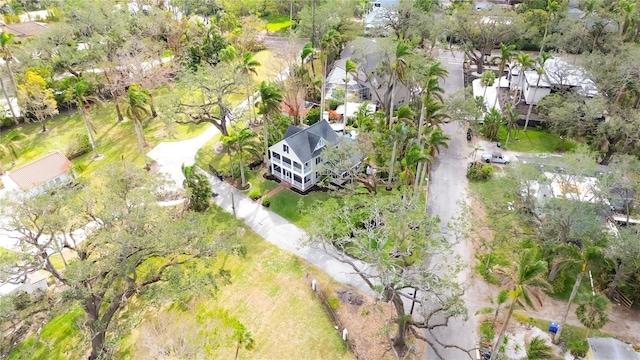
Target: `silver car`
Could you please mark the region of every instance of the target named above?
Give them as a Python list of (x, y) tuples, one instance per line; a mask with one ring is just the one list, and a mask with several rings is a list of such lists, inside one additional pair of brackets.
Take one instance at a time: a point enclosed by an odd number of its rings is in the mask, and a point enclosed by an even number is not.
[(490, 153), (486, 152), (488, 153), (483, 153), (481, 157), (484, 162), (489, 163), (508, 164), (510, 160), (509, 157), (498, 152)]

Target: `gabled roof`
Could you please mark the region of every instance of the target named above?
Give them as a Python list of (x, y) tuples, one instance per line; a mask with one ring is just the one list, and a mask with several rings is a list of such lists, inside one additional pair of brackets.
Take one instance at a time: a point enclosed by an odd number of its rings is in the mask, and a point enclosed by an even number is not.
[(287, 142), (290, 150), (294, 152), (301, 162), (306, 162), (314, 158), (319, 155), (322, 149), (316, 149), (317, 144), (321, 138), (327, 142), (333, 144), (337, 144), (338, 140), (338, 136), (326, 120), (323, 120), (305, 129), (300, 129), (291, 125), (285, 134), (285, 138), (283, 140)]
[(28, 22), (13, 24), (8, 24), (2, 25), (2, 31), (12, 34), (18, 37), (28, 37), (44, 32), (47, 28), (48, 24), (33, 21), (32, 22)]
[(20, 168), (8, 173), (8, 176), (23, 190), (28, 190), (57, 177), (65, 173), (74, 166), (59, 150), (44, 157), (34, 161)]

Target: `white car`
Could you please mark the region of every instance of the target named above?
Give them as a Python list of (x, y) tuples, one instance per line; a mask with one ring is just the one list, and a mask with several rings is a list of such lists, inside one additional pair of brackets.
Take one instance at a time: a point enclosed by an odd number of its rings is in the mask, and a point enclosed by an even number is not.
[(490, 153), (482, 153), (481, 157), (484, 162), (489, 163), (508, 164), (510, 160), (509, 157), (498, 152)]

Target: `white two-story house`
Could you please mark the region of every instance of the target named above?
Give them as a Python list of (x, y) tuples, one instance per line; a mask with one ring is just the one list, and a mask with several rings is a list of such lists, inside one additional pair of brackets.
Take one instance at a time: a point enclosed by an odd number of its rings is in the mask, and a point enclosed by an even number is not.
[(323, 120), (307, 128), (303, 129), (290, 125), (282, 140), (269, 148), (270, 154), (270, 164), (272, 174), (293, 187), (301, 191), (306, 191), (317, 183), (322, 175), (317, 172), (317, 167), (322, 161), (320, 154), (325, 146), (335, 146), (339, 141), (338, 136), (326, 120)]

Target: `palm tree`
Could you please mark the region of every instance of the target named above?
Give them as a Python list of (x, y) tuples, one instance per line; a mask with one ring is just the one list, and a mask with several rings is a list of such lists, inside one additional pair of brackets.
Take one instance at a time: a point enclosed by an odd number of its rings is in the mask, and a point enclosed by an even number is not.
[(321, 55), (323, 62), (321, 92), (321, 120), (325, 109), (325, 104), (326, 80), (328, 69), (328, 64), (329, 54), (333, 52), (338, 53), (340, 49), (339, 48), (341, 41), (341, 37), (340, 33), (336, 30), (332, 29), (323, 36), (321, 43)]
[[(506, 65), (506, 64), (510, 63), (514, 56), (515, 45), (505, 45), (502, 43), (500, 43), (500, 55), (493, 58), (492, 60), (499, 60), (498, 81), (498, 88), (500, 88), (500, 79), (503, 75)], [(498, 101), (498, 97), (497, 95), (493, 107), (496, 107)]]
[[(392, 150), (387, 185), (387, 190), (391, 190), (395, 163), (399, 144), (403, 144), (407, 142), (411, 135), (411, 126), (407, 124), (407, 121), (402, 121), (397, 123), (389, 132), (389, 141), (392, 145)], [(401, 106), (397, 112), (398, 120), (400, 121), (401, 117), (411, 116), (413, 112), (408, 106)]]
[(536, 99), (536, 96), (540, 81), (545, 72), (544, 66), (547, 60), (553, 57), (546, 53), (541, 53), (541, 55), (536, 58), (537, 68), (536, 67), (537, 77), (536, 86), (534, 90), (533, 97), (529, 106), (526, 117), (523, 131), (526, 132), (531, 113), (532, 113), (533, 104)]
[[(414, 143), (406, 150), (404, 158), (400, 162), (403, 169), (402, 173), (402, 177), (404, 180), (406, 185), (410, 185), (416, 181), (418, 181), (417, 176), (420, 169), (419, 164), (423, 162), (430, 162), (434, 160), (431, 157), (427, 152), (422, 149), (420, 145)], [(412, 170), (416, 168), (415, 172)], [(418, 191), (415, 188), (414, 191)], [(416, 179), (414, 180), (414, 176)]]
[(488, 88), (488, 87), (493, 86), (496, 78), (495, 73), (492, 71), (487, 71), (483, 72), (480, 79), (481, 83), (484, 87), (483, 98), (486, 102), (486, 92)]
[(346, 121), (347, 113), (348, 93), (348, 89), (349, 75), (356, 75), (357, 73), (357, 65), (351, 59), (347, 59), (345, 63), (345, 76), (344, 80), (345, 84), (345, 99), (343, 119), (343, 124), (346, 128), (347, 119)]
[(572, 243), (563, 244), (560, 250), (568, 260), (575, 264), (580, 264), (580, 271), (577, 276), (571, 293), (567, 303), (566, 309), (553, 340), (554, 345), (558, 343), (572, 304), (579, 289), (582, 280), (590, 263), (601, 262), (604, 257), (604, 244), (601, 242), (597, 242), (592, 244), (586, 245), (581, 241), (576, 241)]
[(10, 156), (10, 157), (14, 163), (17, 158), (17, 149), (13, 144), (10, 139), (6, 140), (10, 142), (7, 144), (0, 144), (0, 175), (4, 175), (4, 170), (2, 162), (2, 158), (7, 157), (5, 156)]
[(526, 352), (527, 356), (527, 360), (544, 360), (549, 359), (553, 357), (553, 352), (552, 347), (548, 345), (546, 340), (538, 336), (534, 336), (527, 345)]
[(504, 106), (503, 116), (506, 129), (507, 136), (504, 147), (507, 149), (510, 138), (511, 132), (517, 128), (517, 119), (520, 114), (519, 110), (515, 109), (512, 103), (506, 103)]
[[(14, 42), (15, 36), (7, 32), (0, 32), (0, 50), (1, 56), (5, 63), (9, 77), (11, 83), (13, 88), (14, 94), (17, 88), (14, 77), (13, 73), (10, 66), (10, 61), (12, 61), (13, 57), (10, 51), (10, 45)], [(11, 99), (7, 90), (5, 86), (3, 77), (0, 75), (0, 87), (1, 87), (12, 117), (12, 121), (17, 125), (19, 123), (17, 114), (12, 104)]]
[(534, 66), (535, 62), (531, 55), (526, 53), (520, 52), (518, 56), (516, 57), (516, 61), (519, 65), (519, 76), (518, 83), (519, 81), (520, 90), (517, 103), (521, 99), (523, 95), (524, 85), (524, 74), (525, 70), (530, 68)]
[(576, 315), (579, 320), (588, 330), (586, 335), (587, 339), (590, 335), (592, 330), (597, 330), (603, 327), (609, 321), (608, 312), (610, 302), (605, 295), (592, 293), (579, 303), (580, 304), (576, 310)]
[(397, 82), (404, 83), (406, 70), (408, 67), (408, 57), (413, 53), (409, 44), (405, 42), (399, 42), (396, 47), (395, 57), (390, 65), (391, 71), (389, 91), (390, 91), (389, 118), (389, 130), (392, 127), (394, 110), (395, 93), (395, 89)]
[(492, 349), (492, 357), (497, 357), (506, 331), (516, 305), (519, 304), (533, 308), (533, 304), (531, 298), (531, 291), (535, 288), (549, 288), (549, 284), (542, 278), (547, 269), (547, 265), (545, 261), (541, 260), (536, 260), (537, 252), (532, 249), (528, 249), (522, 253), (514, 272), (508, 272), (504, 273), (510, 278), (512, 284), (509, 293), (509, 297), (511, 300), (510, 306), (497, 340)]
[(560, 8), (560, 6), (558, 2), (554, 0), (547, 0), (547, 6), (546, 8), (548, 17), (545, 25), (545, 29), (541, 43), (540, 49), (539, 56), (543, 54), (544, 48), (545, 43), (549, 28), (550, 21), (554, 19), (556, 14)]
[(144, 136), (143, 127), (143, 122), (149, 118), (150, 114), (149, 110), (147, 110), (146, 106), (149, 102), (149, 97), (148, 92), (136, 84), (132, 84), (127, 88), (128, 94), (128, 102), (127, 115), (133, 122), (136, 133), (141, 154), (145, 163), (145, 168), (149, 168), (145, 153), (146, 142)]
[(485, 116), (484, 121), (482, 127), (482, 131), (485, 136), (491, 140), (497, 140), (500, 127), (504, 122), (504, 116), (493, 107)]
[(421, 171), (417, 171), (416, 178), (416, 184), (414, 190), (416, 191), (422, 183), (422, 180), (428, 175), (430, 164), (434, 161), (436, 156), (442, 148), (447, 148), (451, 137), (445, 134), (441, 128), (432, 126), (427, 128), (429, 132), (421, 136), (425, 139), (423, 145), (429, 157), (428, 161), (422, 162)]
[(10, 63), (14, 59), (10, 48), (15, 42), (15, 35), (7, 32), (0, 32), (0, 55), (5, 62), (7, 69), (10, 81), (13, 87), (14, 92), (17, 88), (14, 75)]
[(264, 152), (264, 163), (267, 169), (267, 173), (270, 174), (271, 172), (269, 161), (269, 147), (268, 140), (269, 136), (268, 132), (268, 128), (271, 118), (275, 114), (279, 113), (281, 104), (283, 98), (282, 89), (263, 81), (260, 85), (258, 91), (260, 100), (255, 104), (258, 108), (258, 114), (263, 115), (263, 130)]
[(632, 26), (634, 22), (634, 18), (636, 7), (636, 3), (628, 0), (619, 0), (617, 6), (618, 10), (622, 13), (623, 17), (622, 23), (620, 27), (620, 35), (623, 39), (627, 33), (628, 29)]
[(66, 90), (64, 96), (67, 101), (75, 104), (82, 115), (84, 123), (92, 149), (94, 154), (93, 158), (99, 158), (100, 156), (97, 150), (97, 146), (93, 134), (97, 132), (97, 129), (91, 120), (87, 108), (90, 102), (100, 102), (97, 97), (90, 94), (91, 84), (80, 78), (76, 78), (75, 83)]
[(241, 182), (241, 188), (246, 189), (247, 185), (245, 173), (245, 156), (249, 155), (253, 157), (259, 157), (260, 151), (259, 141), (255, 132), (254, 132), (249, 128), (244, 128), (240, 129), (234, 128), (228, 136), (224, 136), (222, 140), (224, 145), (232, 152), (238, 155), (240, 168)]
[(497, 305), (494, 313), (494, 317), (492, 323), (491, 328), (494, 328), (496, 320), (497, 320), (499, 312), (501, 307), (508, 299), (509, 295), (509, 291), (505, 289), (502, 289), (498, 294), (496, 298), (496, 301)]
[[(237, 67), (238, 73), (244, 76), (250, 77), (252, 75), (258, 76), (256, 68), (262, 65), (255, 59), (253, 53), (247, 51), (244, 54), (240, 62)], [(253, 118), (256, 119), (255, 107), (251, 103), (251, 90), (250, 86), (251, 82), (247, 80), (246, 84), (247, 104), (248, 107), (251, 107), (252, 111)]]

